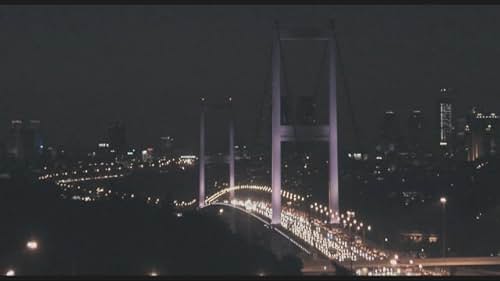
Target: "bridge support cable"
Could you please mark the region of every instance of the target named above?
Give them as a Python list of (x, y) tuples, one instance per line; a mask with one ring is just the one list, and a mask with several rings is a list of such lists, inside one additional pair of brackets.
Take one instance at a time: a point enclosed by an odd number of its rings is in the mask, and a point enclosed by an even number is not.
[(361, 131), (360, 131), (354, 108), (352, 101), (352, 97), (349, 84), (347, 77), (343, 60), (340, 47), (337, 41), (335, 41), (336, 45), (337, 60), (339, 68), (339, 72), (342, 82), (343, 88), (348, 105), (348, 107), (350, 114), (351, 120), (354, 130), (354, 136), (356, 145), (358, 150), (363, 153), (364, 151), (364, 147), (361, 141), (362, 139)]
[[(255, 127), (255, 132), (254, 147), (259, 147), (267, 142), (264, 140), (265, 134), (262, 132), (266, 132), (267, 125), (268, 123), (264, 121), (269, 117), (271, 102), (270, 104), (269, 95), (270, 95), (268, 86), (271, 74), (272, 61), (271, 60), (273, 44), (272, 46), (272, 40), (270, 40), (269, 52), (265, 59), (268, 64), (265, 71), (263, 89), (257, 111), (258, 113), (256, 120)], [(264, 147), (261, 147), (262, 151), (266, 151)]]
[(311, 255), (311, 252), (303, 246), (288, 235), (286, 234), (278, 228), (274, 227), (266, 220), (255, 214), (251, 212), (249, 212), (243, 208), (232, 204), (216, 202), (206, 206), (207, 207), (211, 205), (218, 206), (224, 206), (233, 208), (238, 210), (258, 220), (263, 223), (270, 229), (274, 231), (283, 237), (291, 242), (291, 243), (304, 252), (309, 255)]

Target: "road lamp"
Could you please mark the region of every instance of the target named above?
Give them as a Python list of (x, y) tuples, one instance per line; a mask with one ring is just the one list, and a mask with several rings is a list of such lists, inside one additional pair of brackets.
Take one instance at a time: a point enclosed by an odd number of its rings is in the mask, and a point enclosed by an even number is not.
[(442, 238), (442, 257), (445, 257), (446, 255), (446, 205), (447, 201), (446, 197), (442, 197), (441, 196), (440, 201), (442, 208), (442, 230), (441, 234)]
[(12, 276), (15, 276), (15, 270), (13, 269), (8, 269), (5, 274), (5, 276), (10, 276), (8, 277)]
[(38, 249), (38, 242), (35, 240), (31, 240), (26, 243), (26, 247), (29, 249), (27, 250), (34, 251)]

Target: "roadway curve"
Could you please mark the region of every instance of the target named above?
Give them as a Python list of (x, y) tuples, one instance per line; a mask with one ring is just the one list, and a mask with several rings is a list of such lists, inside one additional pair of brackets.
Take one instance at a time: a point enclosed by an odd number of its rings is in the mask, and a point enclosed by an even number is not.
[(334, 263), (325, 257), (318, 251), (307, 246), (305, 246), (298, 242), (293, 238), (288, 235), (278, 226), (274, 226), (265, 219), (241, 207), (233, 205), (228, 203), (218, 202), (214, 202), (202, 208), (205, 208), (212, 206), (217, 206), (230, 207), (239, 211), (256, 219), (264, 224), (267, 228), (272, 230), (280, 236), (290, 242), (304, 254), (299, 256), (303, 263), (302, 273), (306, 275), (315, 275), (322, 274), (331, 275), (336, 273), (336, 269)]
[[(496, 256), (492, 257), (456, 257), (436, 258), (412, 259), (413, 265), (422, 265), (422, 267), (441, 267), (464, 266), (483, 266), (500, 265), (500, 256)], [(354, 266), (358, 268), (363, 267), (373, 267), (388, 266), (387, 261), (376, 261), (368, 262), (360, 261), (354, 263)], [(398, 265), (410, 265), (410, 259), (402, 259), (398, 261)]]

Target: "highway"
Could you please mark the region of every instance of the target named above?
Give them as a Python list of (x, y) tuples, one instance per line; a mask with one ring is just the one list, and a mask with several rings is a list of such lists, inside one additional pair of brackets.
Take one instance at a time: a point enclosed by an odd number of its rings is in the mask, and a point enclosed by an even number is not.
[[(490, 255), (486, 257), (456, 257), (436, 258), (414, 259), (413, 260), (407, 259), (402, 259), (398, 260), (398, 265), (401, 266), (407, 265), (409, 266), (413, 265), (418, 265), (424, 267), (444, 267), (467, 266), (483, 266), (500, 265), (500, 257), (498, 256), (491, 257)], [(388, 261), (358, 261), (352, 265), (357, 268), (366, 267), (375, 267), (388, 266)]]
[[(281, 242), (274, 239), (274, 243), (278, 243), (274, 246), (282, 248), (287, 244), (287, 248), (291, 246), (290, 250), (280, 249), (289, 252), (293, 248), (294, 255), (301, 259), (303, 264), (302, 273), (305, 275), (335, 275), (336, 270), (329, 259), (325, 257), (318, 251), (308, 245), (299, 243), (293, 238), (286, 234), (286, 230), (273, 226), (267, 221), (261, 217), (240, 207), (222, 202), (217, 202), (205, 207), (215, 206), (226, 207), (236, 210), (246, 215), (248, 215), (261, 223), (268, 229), (267, 232), (281, 238)], [(272, 245), (270, 248), (276, 255), (280, 256), (284, 253), (280, 253)], [(224, 216), (229, 210), (225, 209)], [(255, 224), (253, 227), (255, 227), (260, 224)], [(253, 232), (258, 230), (253, 228)], [(245, 231), (241, 229), (238, 231)]]

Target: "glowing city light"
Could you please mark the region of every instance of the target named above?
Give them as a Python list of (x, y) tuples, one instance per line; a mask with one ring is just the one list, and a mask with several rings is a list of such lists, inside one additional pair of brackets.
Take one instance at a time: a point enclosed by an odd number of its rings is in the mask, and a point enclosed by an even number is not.
[(27, 242), (26, 245), (29, 250), (34, 250), (38, 249), (38, 242), (34, 240), (31, 240)]

